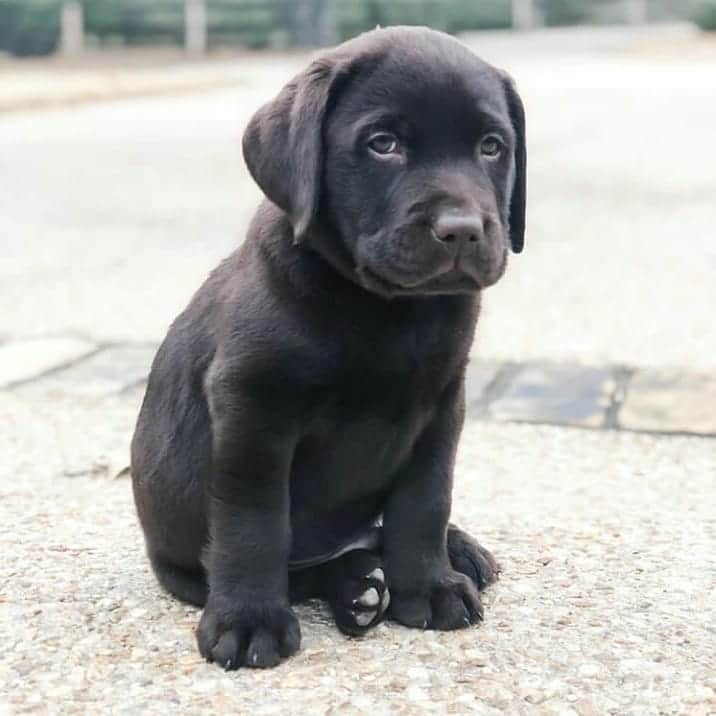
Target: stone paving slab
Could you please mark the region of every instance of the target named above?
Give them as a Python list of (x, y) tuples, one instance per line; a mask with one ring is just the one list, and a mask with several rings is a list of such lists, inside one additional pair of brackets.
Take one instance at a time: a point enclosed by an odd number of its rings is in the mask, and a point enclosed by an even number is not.
[[(500, 421), (568, 425), (595, 429), (610, 428), (644, 432), (684, 433), (708, 436), (716, 433), (716, 377), (677, 371), (632, 370), (621, 366), (588, 366), (541, 361), (522, 364), (474, 360), (468, 364), (466, 379), (466, 416)], [(0, 389), (17, 389), (23, 394), (50, 398), (68, 396), (95, 401), (125, 393), (140, 400), (156, 347), (152, 344), (122, 344), (104, 347), (71, 338), (51, 338), (0, 344)]]
[(545, 363), (529, 364), (520, 370), (502, 394), (491, 403), (488, 410), (489, 417), (503, 421), (510, 421), (564, 424), (596, 428), (604, 425), (615, 383), (612, 369), (569, 365), (557, 365)]
[(0, 345), (0, 389), (33, 379), (49, 371), (78, 360), (90, 354), (97, 349), (96, 345), (84, 340), (66, 337), (42, 338), (21, 341), (15, 341)]
[(676, 432), (695, 432), (703, 434), (716, 434), (716, 376), (710, 375), (683, 374), (677, 371), (647, 370), (636, 373), (630, 383), (625, 400), (618, 415), (618, 422), (620, 426), (630, 430)]

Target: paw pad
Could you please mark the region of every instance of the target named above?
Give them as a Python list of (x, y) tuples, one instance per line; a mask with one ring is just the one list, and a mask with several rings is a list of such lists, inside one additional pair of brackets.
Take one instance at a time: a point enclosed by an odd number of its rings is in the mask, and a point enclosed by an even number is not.
[(336, 571), (335, 597), (331, 601), (337, 625), (342, 632), (353, 636), (361, 635), (381, 620), (390, 602), (390, 595), (385, 582), (385, 576), (379, 556), (365, 550), (357, 550), (344, 556), (339, 567)]
[(378, 592), (376, 588), (370, 586), (358, 599), (354, 600), (356, 604), (366, 608), (377, 607), (381, 600)]

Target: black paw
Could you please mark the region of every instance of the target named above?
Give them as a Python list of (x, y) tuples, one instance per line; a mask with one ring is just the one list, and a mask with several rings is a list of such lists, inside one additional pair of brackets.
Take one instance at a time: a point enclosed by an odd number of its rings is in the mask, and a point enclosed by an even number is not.
[(449, 630), (464, 628), (482, 619), (482, 608), (477, 590), (471, 579), (456, 571), (448, 569), (444, 574), (413, 590), (399, 591), (394, 589), (389, 613), (390, 617), (406, 626), (424, 629)]
[(210, 597), (197, 629), (197, 639), (200, 653), (210, 662), (215, 662), (227, 670), (237, 669), (241, 666), (264, 668), (275, 666), (282, 659), (290, 656), (298, 651), (301, 637), (299, 624), (292, 610), (287, 606), (271, 601), (249, 605), (233, 604), (224, 608)]
[(340, 557), (332, 567), (332, 587), (328, 599), (338, 627), (343, 633), (353, 636), (363, 635), (371, 628), (380, 622), (390, 602), (390, 594), (386, 584), (382, 562), (379, 556), (366, 550), (355, 550)]
[(449, 559), (453, 569), (469, 577), (480, 591), (497, 580), (500, 570), (499, 566), (492, 554), (469, 535), (454, 525), (450, 525), (447, 534), (447, 543)]

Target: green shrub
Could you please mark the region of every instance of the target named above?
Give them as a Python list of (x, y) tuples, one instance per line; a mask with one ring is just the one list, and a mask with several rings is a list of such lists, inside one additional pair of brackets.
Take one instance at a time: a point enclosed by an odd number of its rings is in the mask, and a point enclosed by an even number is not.
[[(425, 25), (455, 33), (466, 30), (507, 28), (511, 26), (511, 0), (335, 0), (339, 39), (345, 39), (379, 25), (410, 24)], [(87, 33), (103, 42), (119, 42), (127, 44), (182, 44), (184, 35), (183, 0), (82, 0)], [(207, 0), (210, 45), (239, 45), (256, 48), (286, 44), (291, 33), (291, 13), (295, 8), (295, 0)], [(53, 51), (58, 45), (61, 0), (0, 0), (0, 50), (19, 55), (45, 54)], [(567, 25), (588, 22), (618, 21), (615, 0), (534, 0), (547, 25)], [(688, 16), (695, 6), (695, 21), (703, 30), (716, 30), (716, 0), (651, 0), (650, 13), (656, 17)]]
[(45, 55), (55, 51), (59, 40), (60, 8), (59, 0), (0, 0), (0, 50), (19, 56)]
[(272, 44), (276, 32), (285, 28), (286, 23), (282, 15), (282, 6), (275, 0), (208, 0), (207, 7), (208, 11), (209, 39), (211, 45), (239, 45), (251, 48), (262, 48)]
[(505, 29), (512, 27), (511, 0), (493, 0), (478, 2), (467, 0), (462, 0), (451, 4), (447, 29), (450, 32), (459, 32), (465, 30), (494, 29)]
[(591, 0), (542, 0), (541, 7), (545, 24), (549, 26), (559, 26), (580, 24), (589, 20), (592, 7), (595, 3)]
[(694, 16), (694, 20), (701, 29), (707, 31), (716, 31), (716, 0), (702, 0), (697, 6)]
[(377, 25), (385, 26), (398, 24), (417, 25), (425, 25), (450, 32), (474, 29), (499, 29), (511, 27), (511, 0), (338, 0), (338, 27), (340, 39), (346, 39), (359, 33), (373, 28)]
[(178, 44), (183, 41), (184, 26), (183, 13), (183, 0), (124, 0), (83, 0), (85, 28), (87, 33), (95, 36), (102, 40), (109, 37), (118, 37), (128, 44), (168, 43)]

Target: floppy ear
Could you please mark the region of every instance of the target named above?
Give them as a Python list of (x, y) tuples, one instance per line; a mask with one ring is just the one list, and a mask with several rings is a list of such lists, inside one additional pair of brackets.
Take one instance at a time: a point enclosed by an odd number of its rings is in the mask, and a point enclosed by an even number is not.
[(320, 197), (323, 157), (322, 130), (331, 94), (339, 74), (337, 63), (333, 58), (324, 57), (315, 61), (303, 72), (286, 85), (278, 95), (255, 113), (243, 135), (242, 146), (244, 158), (252, 176), (267, 197), (289, 215), (294, 231), (294, 243), (299, 243), (304, 237), (316, 214)]
[(515, 172), (509, 210), (510, 243), (514, 253), (520, 253), (524, 245), (526, 210), (526, 157), (525, 134), (525, 119), (524, 106), (511, 78), (505, 76), (504, 85), (510, 117), (516, 137), (515, 156)]

